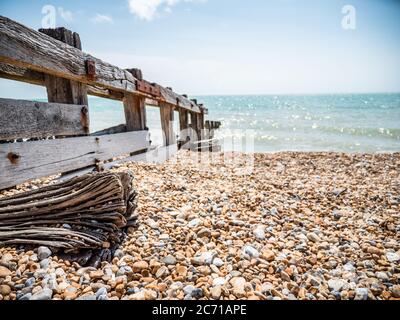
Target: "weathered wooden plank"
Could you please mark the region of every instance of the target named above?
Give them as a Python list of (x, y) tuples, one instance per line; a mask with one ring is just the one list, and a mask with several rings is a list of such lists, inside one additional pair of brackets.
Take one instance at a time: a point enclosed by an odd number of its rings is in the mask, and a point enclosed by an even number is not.
[[(0, 62), (0, 78), (3, 78), (11, 80), (19, 81), (41, 86), (45, 86), (45, 77), (44, 73), (39, 72), (32, 70), (24, 68), (18, 67), (8, 64)], [(92, 85), (87, 85), (88, 95), (120, 101), (122, 101), (124, 97), (124, 93), (110, 90), (105, 88)], [(145, 98), (145, 105), (159, 107), (159, 103), (156, 99), (152, 98)]]
[(148, 131), (137, 131), (105, 136), (95, 137), (90, 136), (84, 137), (24, 142), (16, 143), (0, 144), (0, 189), (10, 187), (28, 180), (74, 170), (90, 166), (102, 161), (111, 159), (114, 157), (141, 150), (147, 149), (149, 145), (149, 140)]
[[(0, 62), (0, 78), (3, 78), (32, 84), (41, 86), (45, 86), (45, 75), (44, 73), (25, 68), (19, 67), (6, 63)], [(91, 85), (87, 85), (88, 94), (94, 96), (115, 100), (122, 101), (124, 96), (125, 95), (121, 92), (112, 91), (112, 90), (97, 86)], [(157, 105), (157, 103), (151, 100), (152, 105)]]
[[(5, 17), (0, 16), (0, 62), (11, 64), (15, 66), (79, 82), (85, 83), (89, 85), (100, 87), (119, 92), (127, 92), (142, 95), (137, 89), (136, 84), (136, 79), (131, 72), (119, 68), (94, 57), (71, 46), (25, 26)], [(200, 112), (200, 108), (184, 96), (179, 95), (161, 86), (157, 85), (161, 92), (161, 98), (159, 100), (181, 108), (185, 108), (194, 112)], [(87, 61), (92, 61), (95, 63), (96, 75), (95, 77), (88, 76), (86, 66)]]
[(162, 98), (163, 101), (168, 103), (174, 106), (178, 106), (178, 107), (187, 109), (193, 112), (198, 113), (200, 112), (200, 108), (187, 98), (181, 95), (176, 94), (176, 93), (169, 89), (160, 86), (160, 90)]
[(44, 74), (39, 72), (24, 68), (18, 67), (8, 64), (0, 62), (0, 78), (4, 78), (6, 79), (24, 82), (36, 85), (44, 86)]
[[(22, 67), (27, 68), (52, 75), (80, 82), (96, 85), (118, 91), (124, 91), (136, 93), (135, 79), (130, 72), (121, 69), (85, 53), (80, 50), (20, 24), (0, 15), (0, 61)], [(86, 63), (87, 60), (94, 61), (96, 69), (96, 75), (94, 78), (87, 76)]]
[(126, 94), (123, 100), (127, 131), (137, 131), (146, 130), (147, 126), (146, 125), (146, 118), (145, 99), (142, 97), (136, 96), (132, 94)]
[(87, 112), (87, 106), (37, 102), (22, 100), (4, 99), (0, 99), (0, 140), (10, 140), (22, 138), (43, 138), (55, 136), (60, 136), (85, 135), (89, 133), (89, 129), (83, 119), (84, 116)]
[(173, 126), (174, 118), (174, 108), (167, 104), (165, 104), (160, 107), (160, 109), (161, 127), (163, 132), (163, 136), (164, 146), (168, 146), (176, 143), (175, 139), (176, 140)]

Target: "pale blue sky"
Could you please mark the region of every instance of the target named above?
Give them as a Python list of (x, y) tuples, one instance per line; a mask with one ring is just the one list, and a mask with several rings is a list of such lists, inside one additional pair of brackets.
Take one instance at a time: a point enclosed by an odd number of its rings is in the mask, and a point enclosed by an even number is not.
[[(0, 0), (0, 14), (9, 17), (35, 29), (41, 28), (43, 15), (41, 11), (43, 6), (49, 4), (57, 8), (57, 26), (64, 26), (81, 34), (84, 50), (106, 61), (122, 67), (140, 67), (147, 79), (173, 88), (178, 92), (196, 95), (207, 94), (246, 94), (384, 92), (400, 92), (400, 1), (382, 0), (247, 0), (162, 0), (64, 1)], [(0, 97), (38, 98), (44, 96), (45, 89), (0, 79)], [(342, 7), (348, 4), (356, 8), (357, 25), (355, 30), (343, 30), (341, 22), (343, 17)]]

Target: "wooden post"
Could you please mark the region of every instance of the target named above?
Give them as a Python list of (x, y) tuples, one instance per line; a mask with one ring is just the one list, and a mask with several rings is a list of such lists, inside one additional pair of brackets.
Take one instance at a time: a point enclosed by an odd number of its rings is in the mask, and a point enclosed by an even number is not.
[(193, 129), (194, 133), (195, 131), (197, 136), (196, 139), (199, 140), (198, 132), (197, 127), (198, 129), (197, 121), (198, 123), (197, 113), (193, 112), (190, 112), (190, 120), (191, 118), (190, 125), (191, 129)]
[[(74, 81), (65, 79), (50, 75), (45, 74), (45, 83), (47, 90), (48, 102), (53, 103), (58, 103), (82, 105), (88, 105), (87, 90), (87, 85)], [(80, 38), (78, 34), (64, 28), (57, 28), (55, 29), (40, 29), (39, 31), (49, 36), (78, 49), (82, 50)]]
[(203, 134), (203, 132), (205, 127), (204, 118), (204, 109), (201, 108), (201, 112), (202, 113), (198, 114), (198, 128), (200, 140), (203, 140), (208, 138)]
[(204, 127), (204, 114), (200, 113), (191, 112), (191, 128), (196, 132), (197, 136), (197, 140), (200, 141), (202, 138), (202, 130)]
[(188, 110), (180, 108), (179, 111), (180, 132), (179, 135), (178, 148), (181, 148), (181, 146), (187, 143), (190, 139), (188, 136), (187, 131), (187, 130), (189, 127), (189, 114)]
[(137, 131), (148, 130), (146, 126), (146, 118), (145, 99), (141, 97), (128, 93), (124, 95), (123, 103), (125, 114), (126, 121), (127, 131)]
[(180, 127), (180, 131), (181, 131), (185, 130), (189, 128), (189, 114), (188, 110), (183, 109), (179, 109), (179, 115)]
[[(147, 121), (146, 117), (145, 98), (129, 93), (125, 93), (123, 100), (127, 130), (128, 131), (137, 131), (148, 130), (146, 122)], [(127, 71), (131, 73), (137, 80), (143, 80), (142, 71), (139, 69), (134, 68), (132, 69), (127, 69)]]
[(160, 114), (162, 131), (163, 131), (164, 146), (168, 146), (176, 143), (175, 134), (173, 129), (174, 115), (174, 107), (170, 105), (166, 104), (161, 104), (160, 107)]

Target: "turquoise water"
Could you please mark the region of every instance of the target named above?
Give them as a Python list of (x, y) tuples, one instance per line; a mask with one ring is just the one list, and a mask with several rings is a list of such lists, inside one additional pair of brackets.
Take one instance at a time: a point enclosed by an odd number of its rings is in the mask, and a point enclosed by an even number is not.
[[(355, 152), (400, 152), (400, 94), (347, 94), (345, 95), (289, 95), (247, 96), (207, 96), (195, 97), (209, 109), (209, 114), (206, 119), (223, 121), (223, 125), (218, 135), (228, 140), (232, 138), (238, 141), (247, 134), (252, 136), (249, 141), (254, 141), (254, 149), (245, 149), (244, 144), (235, 144), (236, 151), (251, 150), (258, 152), (291, 151), (332, 151)], [(91, 127), (94, 131), (125, 122), (122, 104), (117, 102), (95, 98), (90, 98)], [(161, 144), (161, 133), (158, 109), (147, 107), (148, 124), (152, 135), (153, 144)], [(225, 149), (231, 149), (229, 142)], [(177, 122), (174, 127), (178, 129)]]

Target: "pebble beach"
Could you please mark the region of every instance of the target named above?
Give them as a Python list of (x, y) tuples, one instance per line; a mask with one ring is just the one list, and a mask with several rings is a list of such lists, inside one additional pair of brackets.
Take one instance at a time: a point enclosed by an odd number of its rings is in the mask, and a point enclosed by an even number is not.
[[(131, 170), (135, 178), (134, 182), (138, 195), (138, 226), (128, 230), (126, 238), (115, 254), (111, 262), (102, 262), (100, 268), (82, 267), (76, 262), (64, 261), (45, 246), (28, 251), (17, 247), (0, 247), (0, 300), (241, 300), (377, 300), (400, 299), (400, 153), (382, 154), (359, 154), (288, 152), (254, 155), (254, 166), (250, 172), (242, 172), (248, 155), (236, 153), (234, 163), (224, 160), (223, 154), (197, 154), (180, 150), (177, 156), (162, 164), (129, 163), (120, 165), (111, 171)], [(34, 181), (0, 193), (0, 197), (29, 190), (54, 182), (50, 178)]]

